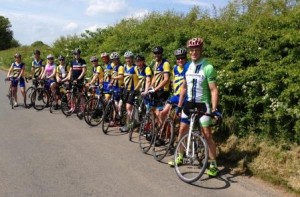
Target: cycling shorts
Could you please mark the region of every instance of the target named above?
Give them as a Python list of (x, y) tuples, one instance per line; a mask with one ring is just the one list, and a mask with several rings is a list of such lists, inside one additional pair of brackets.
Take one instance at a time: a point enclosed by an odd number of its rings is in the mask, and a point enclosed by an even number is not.
[(25, 87), (25, 81), (23, 77), (22, 77), (18, 80), (14, 80), (12, 81), (12, 85), (13, 87), (17, 87), (19, 82), (19, 87)]

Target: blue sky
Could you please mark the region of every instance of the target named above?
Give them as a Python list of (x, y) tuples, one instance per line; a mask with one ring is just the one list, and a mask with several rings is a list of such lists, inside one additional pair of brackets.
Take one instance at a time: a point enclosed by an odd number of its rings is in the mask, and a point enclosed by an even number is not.
[(39, 40), (49, 45), (50, 45), (61, 36), (65, 36), (82, 33), (85, 29), (94, 30), (97, 28), (104, 28), (109, 25), (113, 25), (119, 22), (121, 19), (131, 17), (142, 17), (153, 11), (163, 12), (167, 10), (173, 10), (177, 12), (186, 13), (194, 6), (197, 5), (201, 8), (206, 9), (211, 9), (213, 5), (219, 8), (226, 6), (229, 0), (144, 0), (61, 0), (49, 0), (45, 1), (41, 0), (0, 0), (0, 15), (8, 18), (11, 23), (14, 34), (14, 38), (19, 41), (22, 45), (29, 45), (35, 41)]

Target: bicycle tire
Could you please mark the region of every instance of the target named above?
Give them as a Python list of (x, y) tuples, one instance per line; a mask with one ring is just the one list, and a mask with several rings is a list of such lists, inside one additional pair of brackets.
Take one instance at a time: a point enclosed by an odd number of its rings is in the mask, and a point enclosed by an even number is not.
[(112, 101), (108, 103), (105, 108), (103, 115), (102, 126), (102, 130), (104, 134), (107, 134), (108, 132), (110, 122), (113, 121), (113, 115), (115, 111), (114, 107), (114, 103), (113, 102), (115, 101)]
[(31, 101), (31, 102), (35, 110), (40, 111), (44, 109), (49, 103), (49, 95), (47, 91), (43, 88), (37, 88), (37, 90), (36, 88), (32, 94)]
[(9, 90), (9, 95), (10, 99), (9, 97), (11, 108), (14, 109), (13, 95), (12, 87), (10, 87)]
[[(169, 152), (171, 145), (172, 147), (174, 136), (174, 125), (173, 121), (169, 118), (168, 118), (165, 123), (163, 130), (163, 133), (157, 133), (154, 138), (153, 152), (153, 156), (156, 161), (160, 161), (165, 158), (165, 157)], [(156, 143), (156, 141), (160, 141), (161, 144), (160, 145)]]
[[(208, 158), (208, 146), (206, 140), (200, 135), (198, 133), (192, 132), (191, 135), (191, 141), (190, 145), (191, 147), (190, 151), (192, 151), (193, 146), (196, 153), (193, 158), (191, 157), (187, 157), (185, 153), (186, 153), (186, 150), (184, 150), (183, 162), (179, 165), (175, 162), (175, 171), (178, 177), (183, 181), (187, 183), (192, 183), (200, 179), (201, 177), (204, 173), (206, 169)], [(187, 132), (180, 140), (176, 147), (174, 156), (175, 161), (176, 161), (178, 157), (180, 147), (187, 148), (188, 133)]]
[(151, 113), (150, 114), (146, 114), (146, 115), (140, 126), (139, 131), (139, 146), (142, 152), (146, 154), (150, 149), (153, 143), (155, 130), (154, 117), (154, 116), (151, 111)]
[(102, 101), (96, 98), (90, 98), (86, 103), (85, 109), (84, 112), (84, 119), (86, 123), (90, 126), (94, 127), (99, 125), (102, 121), (103, 115), (103, 111), (104, 107)]
[(81, 93), (78, 97), (76, 104), (76, 113), (77, 117), (81, 120), (83, 119), (84, 115), (85, 104), (87, 100), (86, 96), (82, 94)]
[(34, 93), (35, 88), (32, 86), (30, 87), (26, 90), (25, 95), (24, 104), (26, 108), (28, 108), (32, 107), (31, 98), (33, 91)]
[(136, 119), (135, 121), (136, 113), (138, 113), (138, 110), (136, 105), (134, 105), (132, 111), (130, 119), (130, 123), (131, 125), (128, 132), (129, 141), (132, 141), (132, 137), (135, 127)]
[(72, 101), (71, 103), (71, 99), (73, 99), (73, 98), (70, 92), (68, 92), (62, 96), (61, 103), (61, 109), (62, 113), (66, 116), (71, 116), (73, 112), (74, 111), (71, 111), (72, 106), (71, 105)]
[(120, 112), (121, 116), (120, 118), (119, 116), (120, 122), (120, 126), (124, 126), (126, 124), (127, 120), (127, 116), (126, 103), (123, 101), (121, 108), (121, 114)]

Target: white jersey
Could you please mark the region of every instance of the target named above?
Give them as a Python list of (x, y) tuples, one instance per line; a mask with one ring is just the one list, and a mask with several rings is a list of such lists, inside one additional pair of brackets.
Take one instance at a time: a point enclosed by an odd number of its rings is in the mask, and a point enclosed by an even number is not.
[(197, 62), (192, 62), (188, 65), (185, 68), (185, 78), (187, 86), (187, 101), (195, 103), (205, 103), (210, 104), (211, 102), (211, 95), (209, 87), (209, 83), (215, 83), (217, 74), (213, 66), (210, 64), (204, 59), (201, 59)]

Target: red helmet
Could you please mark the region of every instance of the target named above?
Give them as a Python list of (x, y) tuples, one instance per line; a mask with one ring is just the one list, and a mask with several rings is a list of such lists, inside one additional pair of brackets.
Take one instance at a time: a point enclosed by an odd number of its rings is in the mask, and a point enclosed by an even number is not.
[(188, 40), (187, 45), (188, 49), (190, 47), (202, 47), (203, 45), (203, 39), (201, 38), (193, 38), (189, 40)]

